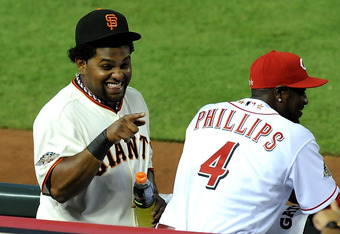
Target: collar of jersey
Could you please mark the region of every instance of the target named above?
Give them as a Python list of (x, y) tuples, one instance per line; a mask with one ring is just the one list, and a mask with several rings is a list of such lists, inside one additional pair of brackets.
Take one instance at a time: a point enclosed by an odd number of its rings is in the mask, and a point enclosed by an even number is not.
[(278, 115), (278, 112), (273, 109), (265, 102), (261, 100), (257, 99), (250, 98), (246, 98), (235, 102), (228, 102), (230, 103), (238, 108), (251, 113), (266, 115)]
[(108, 108), (111, 110), (112, 110), (117, 113), (120, 109), (122, 104), (122, 101), (116, 103), (114, 108), (110, 107), (105, 104), (105, 102), (98, 98), (91, 92), (90, 91), (83, 83), (80, 77), (80, 73), (77, 73), (75, 79), (74, 77), (73, 83), (90, 99), (101, 106), (105, 106), (103, 107)]

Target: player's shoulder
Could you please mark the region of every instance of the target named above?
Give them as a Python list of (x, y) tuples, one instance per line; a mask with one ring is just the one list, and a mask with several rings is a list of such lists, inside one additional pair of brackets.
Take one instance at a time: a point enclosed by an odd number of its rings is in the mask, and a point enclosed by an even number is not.
[(217, 102), (215, 103), (211, 103), (205, 104), (201, 107), (199, 111), (214, 109), (217, 109), (224, 108), (229, 105), (230, 105), (229, 102)]
[(128, 86), (126, 90), (126, 95), (135, 95), (142, 96), (141, 92), (135, 88), (130, 86)]
[(137, 90), (137, 89), (130, 86), (128, 86), (125, 93), (124, 98), (125, 102), (145, 102), (143, 96), (140, 91)]
[(57, 117), (62, 113), (66, 106), (70, 104), (73, 101), (78, 99), (81, 98), (82, 94), (76, 89), (72, 83), (70, 83), (70, 84), (63, 88), (48, 101), (39, 112), (38, 117), (41, 116), (47, 117), (48, 116), (50, 118)]
[(228, 107), (229, 106), (229, 102), (218, 102), (214, 103), (209, 103), (205, 104), (199, 108), (195, 115), (197, 116), (201, 114), (202, 113), (208, 112), (214, 110), (224, 109)]
[(282, 117), (286, 123), (287, 129), (289, 129), (292, 135), (296, 137), (297, 138), (306, 138), (310, 139), (315, 137), (314, 136), (312, 132), (307, 128), (301, 124), (299, 123), (295, 123), (283, 117)]
[(148, 108), (146, 103), (141, 93), (136, 89), (132, 87), (128, 86), (125, 93), (123, 100), (123, 103), (121, 108), (120, 111), (121, 114), (127, 114), (139, 112), (146, 112), (148, 115)]

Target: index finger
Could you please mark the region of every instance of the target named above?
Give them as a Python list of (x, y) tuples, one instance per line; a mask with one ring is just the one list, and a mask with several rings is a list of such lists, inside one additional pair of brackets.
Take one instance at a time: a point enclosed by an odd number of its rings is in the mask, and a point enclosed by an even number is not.
[(141, 112), (139, 113), (135, 113), (124, 116), (129, 120), (132, 121), (132, 122), (140, 118), (141, 118), (145, 117), (146, 113), (145, 112)]

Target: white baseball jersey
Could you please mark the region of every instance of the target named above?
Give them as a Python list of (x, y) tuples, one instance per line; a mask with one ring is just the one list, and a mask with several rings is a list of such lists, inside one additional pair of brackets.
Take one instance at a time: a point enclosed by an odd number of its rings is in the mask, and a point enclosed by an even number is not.
[(140, 127), (138, 132), (128, 145), (124, 141), (112, 146), (108, 154), (104, 159), (101, 167), (87, 188), (78, 195), (63, 204), (59, 203), (49, 196), (41, 195), (40, 204), (37, 214), (38, 219), (69, 221), (74, 221), (113, 225), (136, 226), (134, 210), (131, 206), (133, 199), (133, 186), (135, 179), (135, 174), (139, 171), (145, 171), (152, 166), (151, 158), (152, 154), (150, 143), (148, 108), (141, 94), (136, 89), (128, 87), (118, 113), (97, 101), (81, 89), (74, 80), (63, 89), (42, 108), (33, 125), (34, 145), (34, 160), (37, 179), (42, 190), (46, 189), (45, 184), (48, 176), (61, 158), (72, 156), (82, 151), (105, 129), (120, 117), (128, 114), (142, 112), (146, 112), (146, 124)]
[(293, 188), (303, 213), (308, 214), (314, 213), (329, 205), (338, 195), (338, 188), (335, 183), (321, 156), (318, 152), (319, 148), (312, 133), (300, 124), (293, 123), (281, 116), (264, 102), (256, 99), (247, 98), (236, 102), (228, 102), (206, 105), (198, 112), (187, 128), (185, 142), (182, 155), (177, 170), (173, 195), (161, 218), (160, 223), (173, 227), (179, 230), (222, 233), (264, 233), (269, 229), (285, 207)]

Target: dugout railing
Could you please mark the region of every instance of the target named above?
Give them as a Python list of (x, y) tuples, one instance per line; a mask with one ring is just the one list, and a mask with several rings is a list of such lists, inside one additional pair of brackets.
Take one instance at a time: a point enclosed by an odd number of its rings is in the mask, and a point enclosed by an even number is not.
[(10, 216), (25, 217), (35, 218), (36, 216), (37, 210), (40, 203), (39, 198), (40, 200), (40, 189), (38, 185), (13, 184), (11, 183), (0, 183), (0, 215)]
[[(40, 195), (41, 191), (38, 185), (13, 184), (11, 183), (0, 183), (0, 222), (7, 223), (9, 228), (3, 228), (4, 225), (0, 225), (0, 232), (6, 230), (8, 231), (17, 225), (22, 228), (27, 228), (32, 225), (41, 226), (45, 226), (46, 230), (52, 231), (55, 226), (59, 227), (59, 224), (52, 221), (18, 219), (5, 218), (7, 216), (11, 216), (27, 218), (35, 218), (40, 201)], [(116, 233), (133, 233), (137, 230), (142, 233), (148, 233), (152, 230), (145, 229), (128, 228), (116, 226), (115, 228), (104, 225), (79, 224), (85, 226), (82, 228), (89, 228), (89, 230), (96, 230), (101, 233), (100, 229), (106, 230), (105, 233), (111, 229), (110, 233), (114, 233), (119, 230), (122, 231)], [(311, 221), (312, 216), (308, 216), (303, 233), (304, 234), (319, 234), (320, 232), (315, 229)], [(71, 231), (74, 224), (63, 222), (65, 230), (69, 230), (69, 233), (74, 233)], [(163, 230), (156, 229), (155, 232), (162, 233), (174, 233), (177, 231)], [(191, 232), (182, 232), (186, 234)]]

